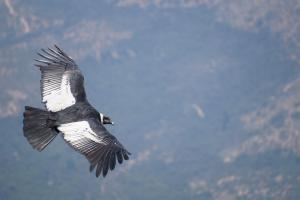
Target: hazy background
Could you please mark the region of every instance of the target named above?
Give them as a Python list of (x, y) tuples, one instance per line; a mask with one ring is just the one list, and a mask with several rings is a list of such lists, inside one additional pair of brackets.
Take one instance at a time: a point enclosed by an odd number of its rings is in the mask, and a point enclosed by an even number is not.
[[(121, 200), (146, 199), (214, 199), (218, 200), (257, 199), (300, 199), (300, 0), (276, 0), (240, 1), (228, 0), (142, 0), (66, 1), (2, 0), (0, 4), (0, 144), (0, 199), (40, 199), (116, 199)], [(98, 109), (112, 118), (116, 125), (109, 128), (133, 155), (130, 161), (118, 167), (105, 178), (96, 179), (94, 173), (90, 174), (88, 161), (81, 155), (75, 152), (59, 137), (41, 153), (33, 150), (22, 135), (22, 113), (24, 105), (42, 107), (39, 88), (40, 72), (32, 65), (38, 49), (52, 46), (56, 43), (75, 59), (85, 76), (85, 84), (89, 100)]]

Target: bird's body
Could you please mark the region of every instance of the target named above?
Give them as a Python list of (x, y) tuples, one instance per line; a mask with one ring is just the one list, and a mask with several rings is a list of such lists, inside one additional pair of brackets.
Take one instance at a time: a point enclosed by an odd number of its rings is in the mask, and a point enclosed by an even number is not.
[(123, 159), (127, 160), (130, 154), (115, 137), (106, 130), (103, 124), (112, 124), (110, 118), (100, 113), (88, 102), (84, 88), (84, 78), (75, 62), (65, 53), (55, 45), (56, 50), (51, 49), (43, 50), (44, 54), (38, 54), (46, 60), (35, 60), (40, 63), (35, 65), (40, 68), (42, 74), (41, 83), (41, 91), (42, 101), (45, 105), (47, 110), (40, 109), (26, 106), (24, 114), (24, 124), (23, 128), (24, 134), (30, 144), (36, 149), (41, 151), (60, 133), (62, 133), (63, 139), (73, 148), (87, 157), (91, 164), (90, 171), (96, 167), (96, 174), (97, 178), (102, 173), (105, 177), (109, 169), (114, 170), (116, 162), (122, 163)]
[(72, 122), (80, 121), (88, 118), (92, 118), (99, 119), (100, 124), (101, 123), (100, 114), (97, 110), (90, 105), (87, 101), (83, 102), (80, 102), (73, 105), (61, 111), (60, 111), (53, 113), (55, 116), (57, 121), (57, 125), (59, 125)]

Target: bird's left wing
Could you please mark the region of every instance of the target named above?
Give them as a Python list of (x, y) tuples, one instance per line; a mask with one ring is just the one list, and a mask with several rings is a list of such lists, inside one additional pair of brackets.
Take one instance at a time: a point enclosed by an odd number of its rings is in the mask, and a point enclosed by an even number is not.
[(55, 49), (48, 48), (48, 50), (42, 49), (42, 52), (37, 54), (42, 58), (35, 61), (39, 62), (35, 65), (40, 68), (41, 72), (41, 91), (42, 101), (45, 105), (48, 111), (56, 112), (64, 109), (75, 104), (75, 103), (86, 100), (86, 96), (84, 88), (84, 78), (78, 67), (72, 58), (67, 55), (62, 49), (55, 45)]
[(103, 177), (105, 177), (109, 169), (112, 170), (114, 169), (116, 164), (116, 159), (120, 165), (123, 161), (123, 159), (128, 160), (130, 154), (117, 139), (106, 130), (97, 120), (91, 119), (87, 119), (87, 120), (63, 124), (58, 127), (58, 130), (63, 133), (63, 137), (66, 142), (73, 148), (83, 154), (89, 160), (90, 164), (90, 172), (97, 166), (96, 170), (96, 174), (97, 178), (102, 172)]

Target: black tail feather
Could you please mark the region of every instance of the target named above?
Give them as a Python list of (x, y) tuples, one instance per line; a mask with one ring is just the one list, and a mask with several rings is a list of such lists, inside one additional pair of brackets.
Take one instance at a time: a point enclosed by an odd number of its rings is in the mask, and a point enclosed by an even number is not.
[(25, 112), (23, 113), (24, 117), (23, 124), (23, 129), (24, 135), (32, 146), (33, 148), (39, 150), (37, 151), (42, 151), (56, 136), (58, 134), (56, 130), (52, 126), (49, 120), (49, 115), (51, 114), (47, 111), (36, 108), (25, 106)]

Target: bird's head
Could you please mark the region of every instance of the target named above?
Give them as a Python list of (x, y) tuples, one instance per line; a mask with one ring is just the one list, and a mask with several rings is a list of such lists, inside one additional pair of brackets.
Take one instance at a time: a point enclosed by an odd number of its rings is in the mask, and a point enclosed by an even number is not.
[(109, 117), (104, 115), (105, 114), (99, 113), (100, 117), (100, 122), (103, 124), (109, 124), (114, 125), (114, 121), (113, 123)]

